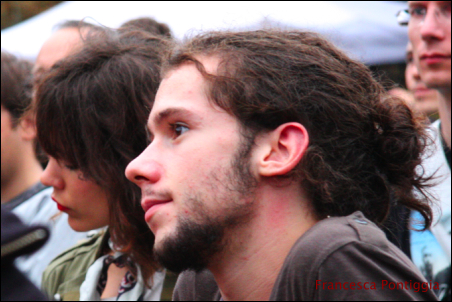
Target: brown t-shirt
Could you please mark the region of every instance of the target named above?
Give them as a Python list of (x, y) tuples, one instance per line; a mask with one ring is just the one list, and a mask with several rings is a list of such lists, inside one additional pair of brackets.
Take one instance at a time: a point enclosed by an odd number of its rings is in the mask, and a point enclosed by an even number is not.
[[(361, 212), (356, 212), (349, 216), (331, 218), (320, 221), (299, 238), (290, 251), (276, 280), (269, 300), (281, 301), (312, 300), (438, 300), (431, 289), (434, 284), (426, 281), (422, 275), (412, 263), (400, 250), (387, 240), (385, 234), (374, 224), (365, 218)], [(177, 282), (173, 297), (175, 301), (195, 300), (199, 301), (208, 300), (221, 300), (221, 294), (210, 271), (206, 270), (199, 273), (188, 271), (182, 273)]]

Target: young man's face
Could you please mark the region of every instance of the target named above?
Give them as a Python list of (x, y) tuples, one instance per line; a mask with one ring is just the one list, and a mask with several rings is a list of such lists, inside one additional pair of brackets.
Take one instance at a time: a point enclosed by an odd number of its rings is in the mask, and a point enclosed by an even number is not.
[(413, 47), (414, 60), (419, 69), (422, 81), (431, 88), (435, 88), (450, 87), (451, 81), (451, 1), (409, 1), (409, 6), (411, 13), (411, 18), (409, 24), (409, 37)]
[[(155, 235), (155, 251), (162, 264), (175, 271), (196, 267), (205, 267), (212, 256), (222, 249), (223, 238), (229, 229), (245, 222), (250, 217), (254, 203), (253, 194), (255, 179), (250, 171), (249, 156), (251, 145), (246, 143), (242, 137), (237, 119), (211, 103), (206, 96), (204, 79), (193, 64), (185, 64), (169, 73), (161, 84), (147, 125), (152, 141), (145, 151), (127, 166), (126, 174), (129, 179), (139, 185), (142, 191), (142, 205), (146, 213), (144, 218)], [(211, 73), (216, 67), (216, 60), (201, 61)]]

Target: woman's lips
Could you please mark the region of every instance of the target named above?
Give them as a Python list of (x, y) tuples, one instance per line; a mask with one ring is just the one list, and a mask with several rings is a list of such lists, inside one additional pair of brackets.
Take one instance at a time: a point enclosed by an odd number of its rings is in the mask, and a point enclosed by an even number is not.
[(52, 200), (56, 202), (58, 210), (64, 212), (68, 211), (70, 209), (58, 203), (58, 201), (53, 197), (52, 196)]

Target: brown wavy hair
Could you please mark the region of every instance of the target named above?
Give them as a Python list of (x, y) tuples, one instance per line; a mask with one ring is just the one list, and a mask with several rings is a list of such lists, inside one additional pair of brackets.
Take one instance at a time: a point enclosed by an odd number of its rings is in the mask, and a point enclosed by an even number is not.
[(62, 160), (75, 169), (80, 169), (86, 179), (95, 182), (107, 191), (110, 214), (109, 229), (113, 242), (141, 266), (145, 281), (159, 268), (153, 258), (153, 250), (154, 236), (144, 220), (144, 212), (140, 205), (141, 193), (138, 187), (125, 178), (125, 167), (146, 148), (146, 137), (145, 126), (160, 80), (161, 54), (167, 50), (169, 41), (142, 31), (132, 31), (121, 34), (106, 29), (102, 31), (97, 29), (95, 35), (89, 35), (80, 51), (58, 62), (43, 76), (36, 89), (35, 107), (38, 139), (46, 153), (58, 160)]
[[(210, 100), (237, 118), (245, 132), (252, 139), (261, 132), (270, 131), (287, 122), (296, 122), (304, 125), (309, 133), (310, 141), (307, 151), (298, 165), (287, 177), (298, 179), (311, 198), (314, 211), (319, 219), (329, 216), (345, 216), (359, 210), (379, 225), (385, 220), (391, 207), (399, 203), (419, 212), (424, 216), (426, 229), (432, 222), (430, 199), (425, 190), (428, 178), (418, 174), (416, 169), (421, 163), (421, 155), (429, 140), (421, 120), (400, 99), (388, 95), (364, 64), (351, 59), (326, 40), (312, 32), (252, 31), (248, 32), (210, 32), (198, 35), (175, 48), (164, 63), (163, 74), (188, 62), (194, 63), (208, 83), (207, 95)], [(212, 56), (219, 58), (220, 62), (215, 75), (207, 73), (198, 58)]]

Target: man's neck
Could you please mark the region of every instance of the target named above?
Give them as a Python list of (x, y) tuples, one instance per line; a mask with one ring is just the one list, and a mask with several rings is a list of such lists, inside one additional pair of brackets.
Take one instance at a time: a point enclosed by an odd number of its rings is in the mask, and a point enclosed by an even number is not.
[(450, 88), (445, 90), (439, 90), (439, 95), (438, 99), (439, 103), (439, 114), (441, 122), (441, 128), (442, 132), (441, 134), (448, 147), (451, 148), (451, 92)]
[(245, 227), (235, 231), (228, 236), (230, 244), (225, 251), (216, 257), (209, 268), (214, 275), (224, 300), (233, 300), (237, 301), (244, 300), (268, 300), (277, 277), (290, 250), (298, 239), (303, 234), (317, 222), (313, 217), (305, 204), (307, 203), (307, 199), (290, 200), (295, 196), (294, 191), (286, 188), (263, 190), (258, 197), (259, 203), (256, 215)]
[(24, 192), (39, 181), (43, 170), (40, 164), (33, 155), (33, 157), (23, 161), (17, 169), (15, 174), (4, 184), (2, 179), (1, 192), (1, 203), (3, 204), (8, 202), (15, 197)]

